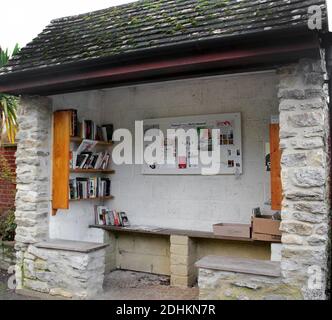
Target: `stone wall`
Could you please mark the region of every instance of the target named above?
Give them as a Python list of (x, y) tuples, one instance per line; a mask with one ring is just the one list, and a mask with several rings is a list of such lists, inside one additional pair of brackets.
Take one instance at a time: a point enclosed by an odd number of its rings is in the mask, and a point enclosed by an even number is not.
[(284, 195), (282, 209), (282, 262), (281, 262), (283, 281), (288, 284), (300, 288), (305, 299), (326, 299), (325, 291), (327, 283), (327, 264), (330, 240), (329, 235), (330, 204), (329, 197), (329, 185), (330, 181), (329, 172), (330, 163), (329, 154), (329, 119), (327, 97), (327, 88), (323, 85), (326, 74), (324, 63), (320, 60), (301, 60), (298, 64), (290, 65), (279, 70), (280, 80), (279, 92), (280, 104), (280, 134), (282, 154), (281, 164), (282, 168), (282, 182)]
[(24, 276), (22, 288), (48, 294), (52, 296), (57, 296), (74, 299), (87, 299), (92, 298), (101, 293), (104, 279), (105, 259), (105, 249), (87, 253), (40, 248), (30, 245), (24, 254), (22, 266), (21, 266)]
[(51, 122), (52, 114), (50, 106), (50, 100), (46, 98), (27, 98), (23, 97), (21, 100), (18, 115), (19, 130), (17, 136), (18, 144), (16, 156), (17, 191), (16, 198), (16, 210), (15, 214), (17, 223), (16, 238), (17, 245), (35, 243), (44, 240), (48, 238), (48, 218), (50, 213), (51, 201), (50, 189), (51, 187), (51, 141), (52, 124)]
[(27, 250), (29, 245), (42, 241), (48, 238), (49, 228), (50, 203), (51, 171), (51, 144), (50, 144), (52, 125), (51, 121), (52, 115), (50, 99), (38, 97), (23, 97), (20, 102), (18, 117), (19, 130), (17, 136), (18, 143), (16, 156), (17, 190), (15, 203), (16, 207), (15, 216), (17, 225), (15, 241), (17, 253), (16, 272), (17, 288), (21, 289), (25, 287), (24, 278), (27, 265), (24, 261), (24, 256), (28, 255)]
[(283, 283), (280, 277), (275, 277), (231, 272), (200, 268), (199, 271), (199, 299), (202, 300), (285, 300), (289, 299), (293, 300), (297, 300), (302, 298), (300, 291), (293, 287)]

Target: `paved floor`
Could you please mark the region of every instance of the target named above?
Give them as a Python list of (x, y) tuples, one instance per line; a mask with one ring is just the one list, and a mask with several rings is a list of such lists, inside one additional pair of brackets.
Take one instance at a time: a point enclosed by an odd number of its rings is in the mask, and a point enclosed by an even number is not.
[[(140, 273), (128, 271), (114, 271), (105, 277), (104, 289), (104, 293), (95, 298), (99, 300), (198, 300), (198, 288), (189, 288), (185, 289), (179, 288), (174, 288), (169, 286), (169, 277), (153, 275), (144, 273)], [(24, 296), (18, 295), (12, 290), (9, 290), (7, 285), (8, 275), (0, 270), (0, 300), (31, 300), (34, 298), (28, 298)]]

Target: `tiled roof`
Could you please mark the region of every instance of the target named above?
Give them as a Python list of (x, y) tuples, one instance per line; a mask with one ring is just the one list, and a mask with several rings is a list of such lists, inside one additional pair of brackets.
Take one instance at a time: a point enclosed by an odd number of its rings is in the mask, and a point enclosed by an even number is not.
[(0, 74), (36, 69), (76, 62), (86, 61), (98, 58), (107, 58), (148, 49), (162, 48), (192, 41), (199, 41), (211, 39), (224, 39), (241, 35), (245, 36), (256, 33), (306, 26), (308, 19), (308, 6), (313, 5), (321, 5), (326, 20), (326, 7), (325, 0), (196, 0), (162, 0), (156, 1), (142, 0), (136, 2), (93, 12), (54, 20), (34, 40), (21, 50), (20, 54), (12, 59), (6, 68), (0, 69)]

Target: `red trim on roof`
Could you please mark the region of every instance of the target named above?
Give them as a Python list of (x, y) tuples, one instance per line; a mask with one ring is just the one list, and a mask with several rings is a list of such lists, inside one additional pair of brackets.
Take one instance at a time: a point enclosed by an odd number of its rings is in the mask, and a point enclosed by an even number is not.
[(106, 81), (113, 82), (118, 79), (125, 80), (136, 79), (145, 74), (153, 72), (163, 74), (170, 72), (185, 70), (192, 70), (196, 68), (203, 68), (210, 65), (227, 66), (256, 61), (271, 60), (271, 57), (277, 58), (280, 55), (299, 55), (300, 58), (302, 53), (319, 48), (318, 42), (314, 39), (298, 42), (294, 39), (293, 43), (272, 45), (257, 48), (239, 49), (195, 55), (178, 58), (172, 58), (149, 62), (140, 63), (104, 68), (99, 70), (83, 71), (78, 69), (67, 75), (63, 73), (58, 75), (49, 74), (38, 79), (18, 79), (14, 82), (4, 84), (0, 84), (0, 92), (7, 92), (16, 94), (27, 93), (35, 93), (46, 91), (48, 87), (51, 88), (57, 87), (57, 91), (61, 91), (61, 88), (69, 84), (73, 88), (77, 82), (77, 91), (81, 85), (86, 88), (89, 83), (95, 84), (99, 81), (105, 83)]

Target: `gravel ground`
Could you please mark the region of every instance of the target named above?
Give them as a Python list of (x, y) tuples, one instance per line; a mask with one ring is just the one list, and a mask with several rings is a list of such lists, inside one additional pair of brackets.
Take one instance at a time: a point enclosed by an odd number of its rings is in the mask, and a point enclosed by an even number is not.
[(104, 288), (104, 293), (96, 298), (102, 300), (198, 300), (198, 288), (178, 288), (170, 287), (169, 283), (170, 283), (169, 277), (136, 272), (119, 270), (112, 272), (105, 277)]
[[(104, 285), (104, 293), (95, 298), (95, 300), (197, 300), (198, 296), (198, 288), (174, 288), (169, 286), (169, 277), (129, 271), (122, 271), (118, 270), (106, 275)], [(6, 272), (0, 270), (0, 300), (38, 300), (35, 298), (31, 298), (16, 294), (15, 291), (8, 289), (7, 283), (9, 276)]]

